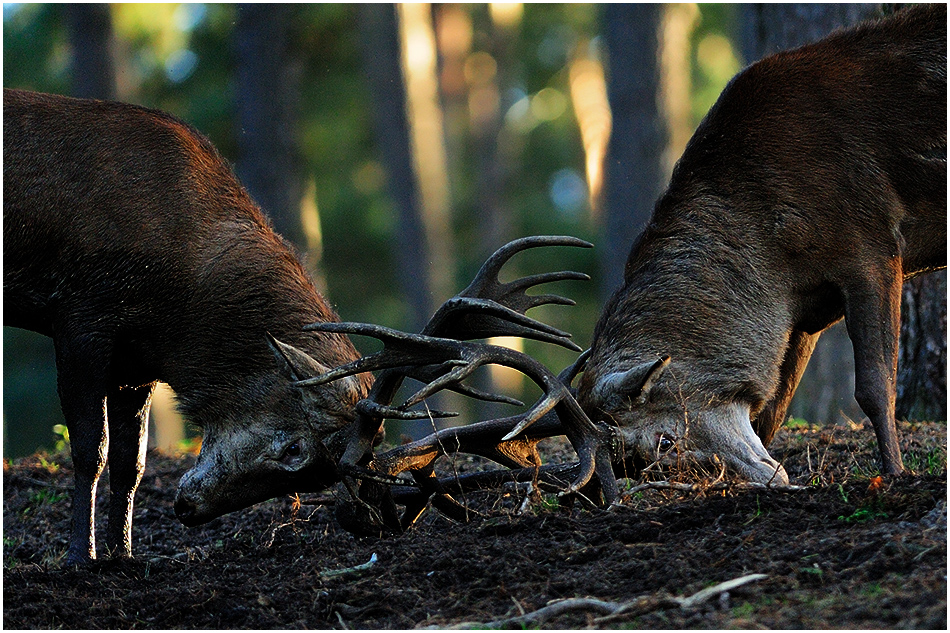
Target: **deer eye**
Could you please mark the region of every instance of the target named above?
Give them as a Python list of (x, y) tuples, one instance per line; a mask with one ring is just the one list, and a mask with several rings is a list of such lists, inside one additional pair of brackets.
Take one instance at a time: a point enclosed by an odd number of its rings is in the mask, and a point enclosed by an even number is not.
[(293, 442), (285, 448), (279, 460), (285, 464), (290, 465), (296, 461), (302, 454), (302, 448), (300, 442)]
[(658, 441), (657, 447), (659, 452), (664, 453), (669, 452), (673, 448), (675, 444), (672, 439), (665, 435), (661, 435)]

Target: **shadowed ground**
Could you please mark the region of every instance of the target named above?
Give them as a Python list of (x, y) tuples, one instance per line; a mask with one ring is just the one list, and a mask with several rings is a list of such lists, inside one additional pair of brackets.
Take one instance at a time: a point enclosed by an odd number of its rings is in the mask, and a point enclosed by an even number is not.
[[(565, 507), (553, 494), (525, 504), (523, 489), (472, 494), (467, 500), (489, 516), (465, 525), (453, 525), (430, 510), (410, 533), (396, 537), (356, 538), (338, 528), (320, 495), (270, 501), (188, 531), (175, 520), (172, 507), (177, 480), (195, 458), (150, 454), (135, 513), (132, 561), (102, 562), (86, 570), (60, 569), (68, 532), (71, 464), (63, 454), (4, 462), (3, 624), (5, 628), (409, 628), (495, 622), (532, 613), (555, 599), (591, 597), (615, 606), (640, 598), (631, 608), (606, 619), (586, 603), (570, 603), (573, 609), (528, 626), (562, 627), (727, 628), (947, 628), (946, 423), (900, 424), (902, 452), (914, 474), (877, 481), (876, 446), (870, 425), (783, 428), (770, 450), (784, 465), (793, 483), (808, 486), (798, 493), (740, 489), (642, 490), (612, 512)], [(765, 577), (683, 609), (673, 599), (751, 573)], [(567, 455), (556, 441), (546, 452), (554, 460)], [(453, 464), (461, 472), (476, 467), (471, 461)]]

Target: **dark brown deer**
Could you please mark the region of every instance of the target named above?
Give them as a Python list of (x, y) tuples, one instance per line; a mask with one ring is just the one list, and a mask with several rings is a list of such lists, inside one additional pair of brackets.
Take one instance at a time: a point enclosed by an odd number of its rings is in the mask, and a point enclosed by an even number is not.
[(690, 141), (646, 229), (632, 247), (622, 285), (607, 304), (595, 330), (591, 355), (579, 388), (579, 399), (593, 420), (609, 420), (621, 426), (630, 454), (643, 464), (692, 457), (702, 462), (720, 456), (731, 468), (756, 481), (783, 483), (788, 478), (765, 449), (779, 427), (820, 332), (844, 317), (855, 350), (856, 398), (875, 428), (885, 474), (903, 471), (894, 418), (894, 407), (901, 285), (909, 276), (946, 267), (947, 175), (946, 5), (924, 5), (836, 33), (816, 43), (765, 58), (734, 77)]
[(353, 405), (366, 393), (370, 379), (358, 376), (316, 389), (295, 388), (302, 367), (315, 374), (359, 357), (349, 340), (341, 335), (303, 333), (304, 324), (337, 320), (288, 245), (275, 232), (210, 143), (192, 128), (165, 113), (125, 104), (75, 99), (4, 89), (3, 224), (4, 324), (33, 330), (54, 338), (59, 393), (70, 436), (75, 475), (72, 530), (66, 562), (75, 563), (95, 559), (95, 502), (97, 482), (108, 460), (112, 490), (106, 544), (112, 555), (131, 556), (131, 504), (144, 467), (147, 419), (153, 384), (159, 379), (173, 387), (186, 419), (204, 429), (203, 445), (196, 466), (183, 477), (175, 509), (182, 521), (192, 524), (289, 491), (318, 489), (336, 479), (335, 461), (321, 442), (353, 420)]

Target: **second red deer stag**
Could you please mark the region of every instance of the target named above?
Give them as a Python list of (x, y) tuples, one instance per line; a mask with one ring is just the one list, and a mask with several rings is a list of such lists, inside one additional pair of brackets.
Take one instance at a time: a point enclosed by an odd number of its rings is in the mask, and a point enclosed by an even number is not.
[(633, 455), (646, 463), (692, 457), (704, 462), (718, 454), (731, 468), (756, 481), (783, 483), (788, 478), (765, 448), (779, 427), (820, 332), (844, 317), (855, 352), (857, 400), (874, 425), (885, 473), (902, 472), (894, 415), (901, 284), (910, 276), (946, 267), (947, 175), (946, 5), (925, 5), (839, 32), (815, 44), (769, 56), (733, 78), (691, 139), (649, 224), (630, 252), (622, 285), (607, 304), (595, 331), (591, 354), (578, 396), (593, 419), (617, 422)]

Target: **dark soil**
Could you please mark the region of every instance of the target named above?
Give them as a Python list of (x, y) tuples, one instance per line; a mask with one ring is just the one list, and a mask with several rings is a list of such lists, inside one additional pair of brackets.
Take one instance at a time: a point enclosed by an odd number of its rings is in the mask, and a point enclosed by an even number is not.
[[(946, 423), (901, 425), (903, 456), (913, 474), (877, 480), (874, 433), (859, 426), (785, 428), (770, 449), (804, 491), (784, 492), (740, 489), (695, 491), (645, 490), (610, 512), (567, 506), (548, 494), (518, 514), (525, 493), (519, 489), (471, 495), (489, 516), (467, 524), (452, 524), (431, 510), (404, 536), (357, 538), (340, 529), (318, 496), (274, 500), (189, 530), (178, 523), (171, 508), (178, 480), (195, 457), (152, 454), (138, 495), (134, 523), (134, 560), (100, 562), (82, 570), (61, 566), (69, 527), (71, 464), (65, 455), (37, 456), (4, 464), (3, 628), (251, 628), (363, 628), (404, 629), (490, 623), (538, 610), (554, 599), (589, 597), (617, 604), (640, 598), (632, 608), (602, 621), (604, 612), (578, 609), (526, 625), (562, 628), (947, 628)], [(670, 597), (688, 597), (711, 585), (756, 572), (766, 577), (684, 609)], [(375, 555), (376, 563), (365, 569), (331, 574), (367, 563)]]

